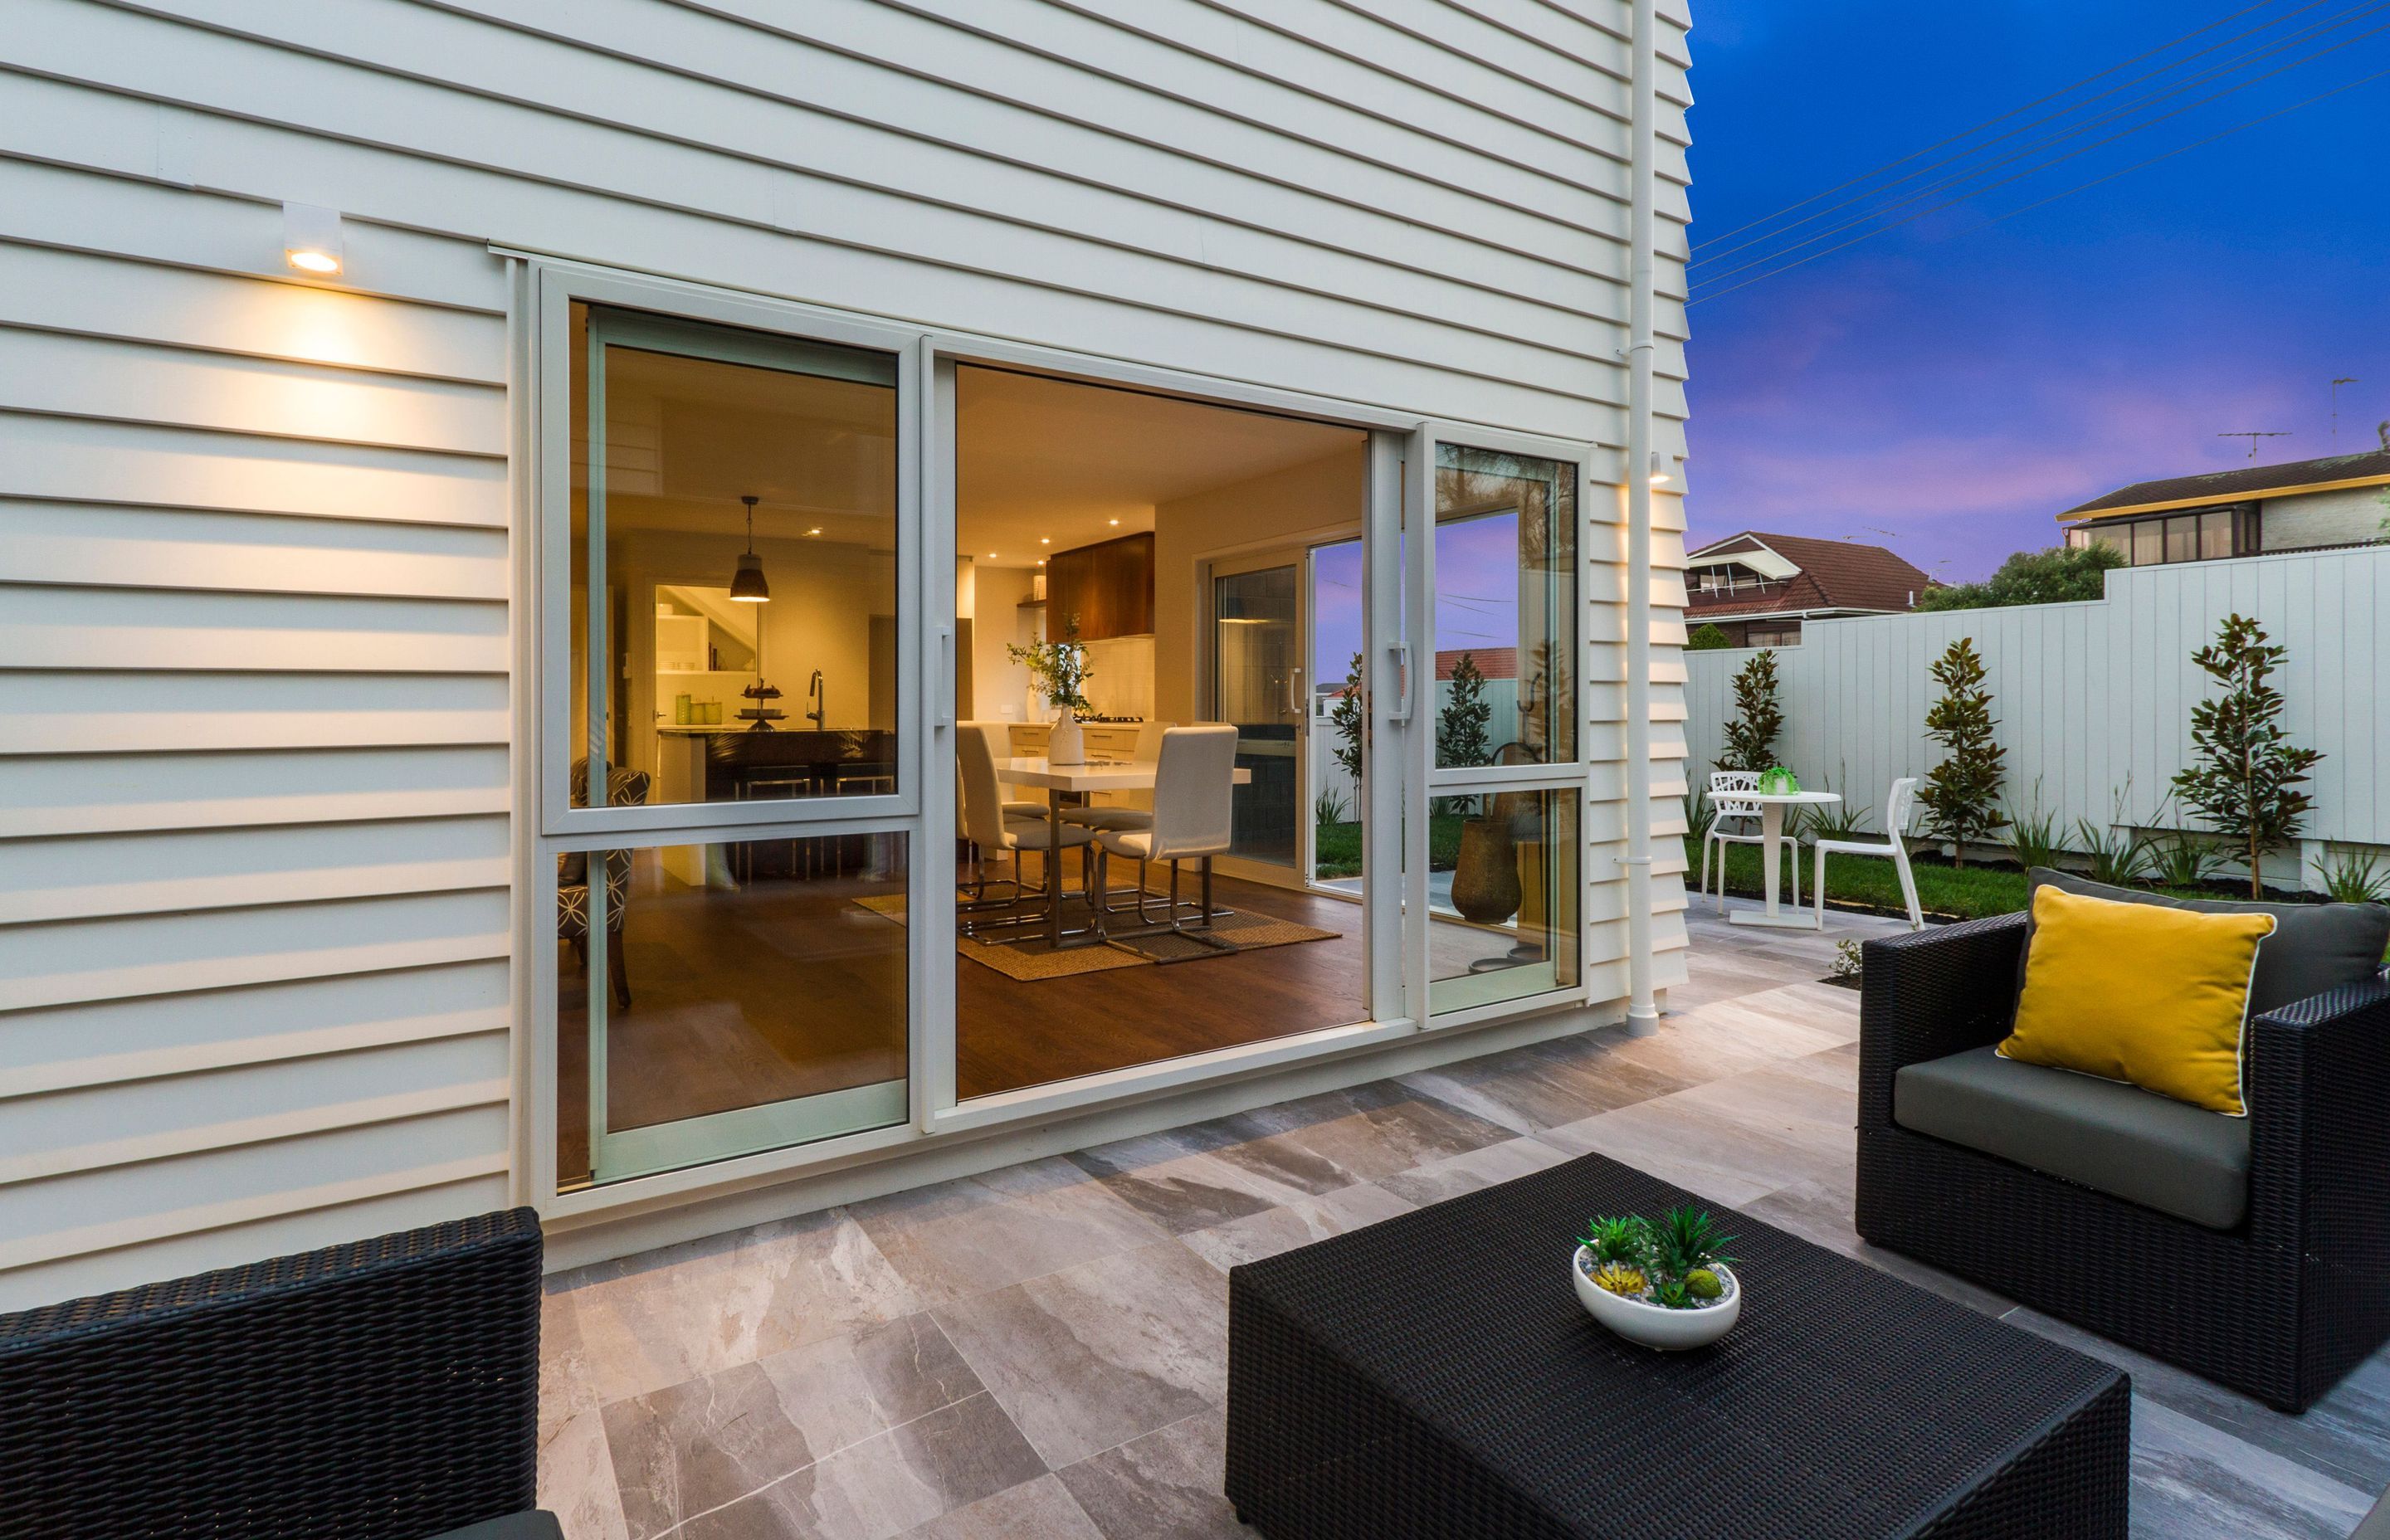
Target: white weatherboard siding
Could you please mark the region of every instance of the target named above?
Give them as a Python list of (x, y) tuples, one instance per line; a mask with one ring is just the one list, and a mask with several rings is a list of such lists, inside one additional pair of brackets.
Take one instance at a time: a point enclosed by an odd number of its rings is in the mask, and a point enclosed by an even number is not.
[[(2307, 840), (2390, 846), (2390, 554), (2387, 548), (2259, 557), (2122, 570), (2108, 573), (2104, 601), (1811, 622), (1799, 646), (1778, 650), (1786, 726), (1782, 758), (1805, 781), (1872, 802), (1880, 830), (1882, 796), (1895, 776), (1928, 773), (1939, 752), (1923, 736), (1923, 717), (1939, 693), (1927, 669), (1954, 638), (1971, 636), (1985, 665), (2011, 806), (2042, 805), (2070, 835), (2076, 819), (2167, 828), (2203, 827), (2165, 803), (2172, 776), (2190, 761), (2189, 712), (2213, 690), (2190, 654), (2211, 641), (2228, 613), (2254, 615), (2290, 653), (2273, 681), (2286, 697), (2285, 724), (2293, 741), (2325, 752), (2311, 779), (2316, 804), (2303, 829)], [(1747, 648), (1686, 654), (1691, 674), (1692, 764), (1704, 775), (1720, 751), (1721, 726), (1733, 713), (1731, 677), (1754, 653)], [(2270, 880), (2294, 881), (2304, 853), (2268, 867)]]
[[(497, 1205), (520, 1196), (513, 1173), (509, 756), (515, 704), (507, 267), (493, 244), (1507, 430), (1624, 443), (1628, 8), (1623, 0), (334, 0), (301, 7), (276, 0), (10, 0), (0, 39), (0, 1308)], [(1623, 994), (1622, 571), (1602, 508), (1590, 558), (1589, 964), (1601, 993)], [(1660, 445), (1681, 449), (1684, 21), (1663, 23)], [(341, 210), (348, 270), (331, 284), (294, 283), (279, 259), (282, 200)], [(1681, 716), (1681, 667), (1664, 648), (1655, 668), (1664, 715)], [(1664, 642), (1680, 640), (1681, 582), (1657, 576)], [(1659, 565), (1682, 561), (1664, 498)]]

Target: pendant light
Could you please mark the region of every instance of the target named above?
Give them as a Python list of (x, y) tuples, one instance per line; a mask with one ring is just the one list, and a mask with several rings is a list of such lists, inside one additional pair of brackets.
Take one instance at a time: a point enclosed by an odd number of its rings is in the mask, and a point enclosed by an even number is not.
[(770, 596), (760, 559), (752, 546), (752, 518), (759, 497), (746, 494), (740, 498), (746, 508), (748, 543), (746, 552), (740, 556), (728, 591), (731, 600), (753, 603), (767, 602)]

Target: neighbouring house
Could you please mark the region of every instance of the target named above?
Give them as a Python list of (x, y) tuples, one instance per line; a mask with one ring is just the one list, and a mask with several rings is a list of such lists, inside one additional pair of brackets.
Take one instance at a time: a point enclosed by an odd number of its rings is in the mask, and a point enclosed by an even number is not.
[(1734, 647), (1780, 647), (1798, 644), (1807, 620), (1901, 612), (1912, 610), (1931, 582), (1927, 574), (1883, 545), (1745, 531), (1698, 548), (1687, 556), (1685, 620), (1689, 631), (1705, 624), (1718, 625)]
[(2108, 545), (2122, 553), (2130, 566), (2143, 566), (2368, 544), (2384, 537), (2384, 489), (2390, 489), (2390, 449), (2136, 482), (2060, 513), (2068, 546)]
[[(521, 1203), (565, 1267), (1622, 1020), (1642, 915), (1661, 988), (1684, 979), (1677, 862), (1630, 868), (1628, 676), (1679, 678), (1673, 646), (1630, 656), (1631, 520), (1649, 457), (1681, 457), (1689, 23), (1679, 0), (1265, 5), (919, 0), (295, 5), (9, 0), (0, 57), (0, 1311)], [(1168, 937), (1123, 953), (1081, 898), (1091, 815), (1214, 805), (1174, 915), (1287, 930), (1165, 969)], [(1467, 848), (1479, 878), (1515, 863), (1523, 897), (1508, 918), (1454, 912), (1449, 853), (1405, 860), (1430, 802), (1494, 789), (1536, 801), (1518, 840)], [(1524, 745), (1497, 766), (1433, 764), (1433, 657), (1476, 641)], [(1325, 869), (1314, 816), (1341, 738), (1309, 697), (1367, 659), (1366, 774)], [(1097, 809), (1025, 662), (1071, 634), (1091, 660), (1084, 751), (1115, 777)], [(1201, 795), (1159, 796), (1172, 724)], [(1111, 881), (1175, 892), (1179, 873), (1117, 855)], [(1681, 498), (1656, 496), (1657, 547), (1678, 548)], [(1681, 685), (1663, 683), (1645, 720), (1681, 715)]]

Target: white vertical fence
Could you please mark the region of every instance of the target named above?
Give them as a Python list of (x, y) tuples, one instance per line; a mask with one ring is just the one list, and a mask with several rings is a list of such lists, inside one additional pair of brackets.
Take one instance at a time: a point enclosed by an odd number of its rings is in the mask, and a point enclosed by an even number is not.
[[(2324, 751), (2311, 781), (2317, 806), (2303, 824), (2306, 850), (2268, 869), (2286, 880), (2294, 857), (2304, 867), (2321, 844), (2390, 844), (2390, 546), (2259, 557), (2111, 571), (2102, 601), (1807, 622), (1801, 646), (1779, 649), (1780, 696), (1787, 722), (1778, 752), (1807, 787), (1831, 789), (1874, 807), (1870, 828), (1881, 828), (1882, 797), (1895, 776), (1928, 773), (1939, 751), (1923, 735), (1923, 719), (1938, 691), (1927, 670), (1952, 640), (1968, 635), (1983, 657), (2006, 759), (2008, 805), (2030, 809), (2035, 797), (2070, 830), (2077, 818), (2151, 828), (2204, 828), (2166, 802), (2171, 779), (2191, 755), (2190, 710), (2207, 691), (2206, 676), (2190, 660), (2229, 613), (2253, 614), (2290, 654), (2274, 681), (2287, 698), (2285, 723), (2294, 742)], [(1733, 714), (1732, 677), (1755, 653), (1750, 648), (1687, 652), (1690, 774), (1703, 777), (1719, 756), (1723, 724)]]

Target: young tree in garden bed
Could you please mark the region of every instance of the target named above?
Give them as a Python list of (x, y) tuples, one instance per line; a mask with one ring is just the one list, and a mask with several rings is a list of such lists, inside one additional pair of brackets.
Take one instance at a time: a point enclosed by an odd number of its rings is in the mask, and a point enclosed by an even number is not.
[(2323, 756), (2319, 751), (2292, 746), (2281, 722), (2285, 698), (2267, 681), (2287, 654), (2287, 648), (2270, 644), (2257, 621), (2234, 613), (2223, 621), (2217, 641), (2194, 653), (2191, 659), (2224, 689), (2222, 696), (2198, 703), (2191, 712), (2191, 738), (2205, 762), (2184, 768), (2172, 780), (2176, 795), (2246, 852), (2252, 898), (2262, 896), (2260, 866), (2264, 853), (2290, 844), (2314, 801), (2307, 792), (2294, 789)]
[(1783, 716), (1778, 699), (1778, 667), (1774, 649), (1762, 649), (1733, 678), (1738, 716), (1723, 725), (1723, 747), (1716, 767), (1723, 770), (1765, 771), (1774, 764), (1775, 741), (1783, 727)]
[(1955, 866), (1963, 866), (1966, 841), (1984, 838), (2005, 822), (1998, 806), (2004, 774), (2004, 750), (1992, 740), (1998, 722), (1990, 713), (1991, 695), (1984, 687), (1985, 672), (1970, 638), (1962, 637), (1952, 642), (1930, 671), (1944, 691), (1926, 717), (1927, 737), (1943, 745), (1947, 753), (1918, 789), (1918, 800), (1929, 810), (1928, 829), (1953, 844)]
[(1346, 683), (1329, 716), (1335, 735), (1334, 757), (1358, 789), (1363, 778), (1365, 712), (1362, 684), (1364, 655), (1356, 651), (1350, 662)]
[(1484, 699), (1484, 678), (1470, 652), (1463, 651), (1456, 662), (1450, 682), (1452, 691), (1438, 717), (1436, 764), (1443, 767), (1480, 766), (1488, 764), (1491, 749), (1487, 734), (1492, 707)]

